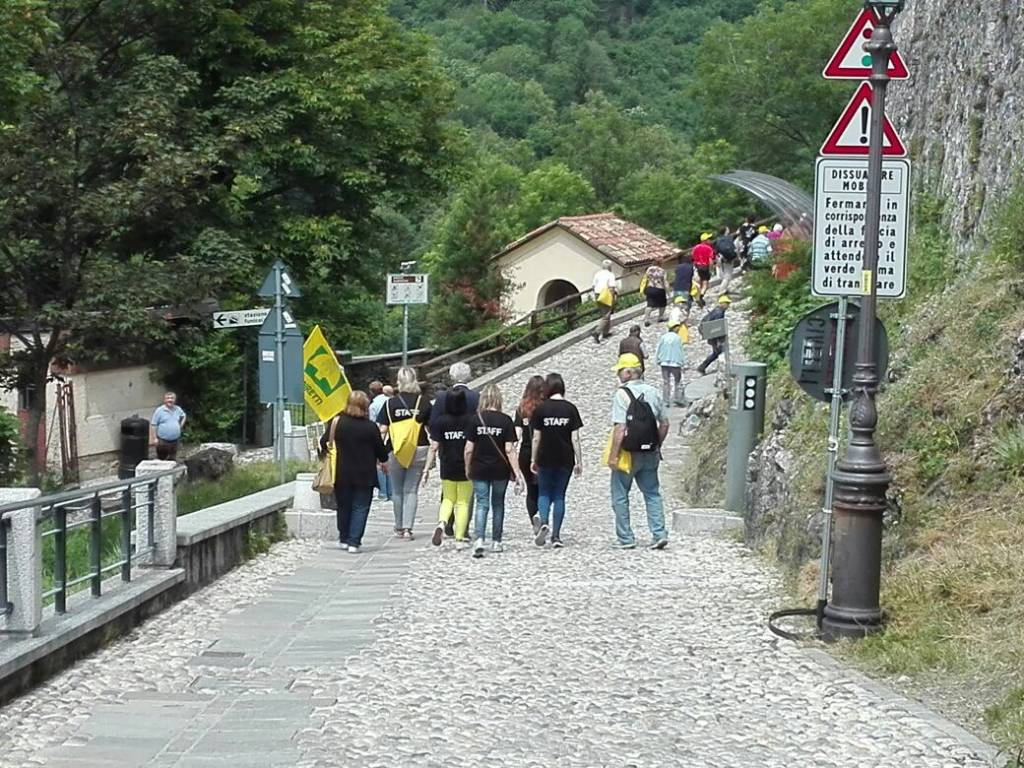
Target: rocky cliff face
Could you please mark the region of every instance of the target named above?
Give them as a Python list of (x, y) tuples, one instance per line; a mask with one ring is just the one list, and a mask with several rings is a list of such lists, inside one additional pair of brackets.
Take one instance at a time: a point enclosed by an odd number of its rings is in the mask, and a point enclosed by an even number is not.
[(979, 234), (979, 225), (998, 202), (1024, 163), (1024, 2), (1020, 0), (910, 0), (893, 31), (910, 69), (912, 79), (893, 85), (890, 113), (910, 147), (911, 156), (916, 162), (917, 188), (935, 191), (948, 199), (952, 228), (963, 243)]

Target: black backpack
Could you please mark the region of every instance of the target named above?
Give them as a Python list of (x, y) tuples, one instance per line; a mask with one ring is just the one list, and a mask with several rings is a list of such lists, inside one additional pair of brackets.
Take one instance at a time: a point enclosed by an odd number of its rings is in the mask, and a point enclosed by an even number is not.
[(732, 261), (737, 258), (737, 254), (733, 237), (730, 235), (723, 235), (716, 240), (714, 245), (715, 249), (724, 260), (728, 261)]
[(646, 402), (642, 394), (638, 399), (628, 387), (622, 387), (630, 399), (630, 404), (627, 411), (625, 435), (622, 442), (622, 447), (629, 452), (651, 452), (657, 450), (660, 446), (659, 425), (650, 404)]

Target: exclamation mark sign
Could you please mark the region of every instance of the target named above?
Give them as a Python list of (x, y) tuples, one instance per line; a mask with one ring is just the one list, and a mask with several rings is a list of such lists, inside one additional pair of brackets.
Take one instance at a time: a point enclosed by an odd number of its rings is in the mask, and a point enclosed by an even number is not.
[(865, 105), (860, 108), (861, 128), (860, 144), (865, 145), (869, 144), (868, 126), (870, 114), (869, 106)]

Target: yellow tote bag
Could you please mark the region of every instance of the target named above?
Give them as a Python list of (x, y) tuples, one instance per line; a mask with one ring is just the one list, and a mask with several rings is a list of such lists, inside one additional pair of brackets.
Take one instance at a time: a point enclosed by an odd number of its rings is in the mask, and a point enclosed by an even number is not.
[(690, 336), (688, 327), (684, 324), (679, 326), (677, 333), (684, 344), (688, 344), (690, 340)]
[(648, 283), (648, 276), (646, 273), (642, 278), (640, 282), (639, 289), (639, 294), (645, 294)]
[(614, 296), (610, 287), (605, 287), (598, 297), (597, 302), (602, 305), (610, 307), (614, 304)]
[[(630, 474), (632, 469), (631, 453), (625, 450), (620, 449), (619, 460), (617, 467), (619, 471)], [(607, 466), (611, 453), (611, 449), (613, 444), (614, 430), (609, 434), (602, 458), (602, 466)]]
[(405, 468), (409, 468), (413, 462), (423, 427), (416, 419), (415, 414), (419, 414), (421, 398), (418, 396), (414, 409), (414, 414), (412, 418), (396, 422), (393, 422), (388, 405), (389, 427), (389, 434), (393, 452), (398, 462)]

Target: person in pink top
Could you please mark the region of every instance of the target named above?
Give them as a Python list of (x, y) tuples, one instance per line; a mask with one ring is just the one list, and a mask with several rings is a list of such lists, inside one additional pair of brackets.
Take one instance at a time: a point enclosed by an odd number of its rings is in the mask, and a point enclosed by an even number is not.
[(705, 307), (704, 297), (708, 289), (711, 276), (711, 270), (715, 257), (715, 252), (710, 242), (714, 236), (710, 233), (705, 233), (701, 235), (701, 242), (693, 248), (692, 253), (694, 267), (698, 275), (699, 285), (698, 305)]

